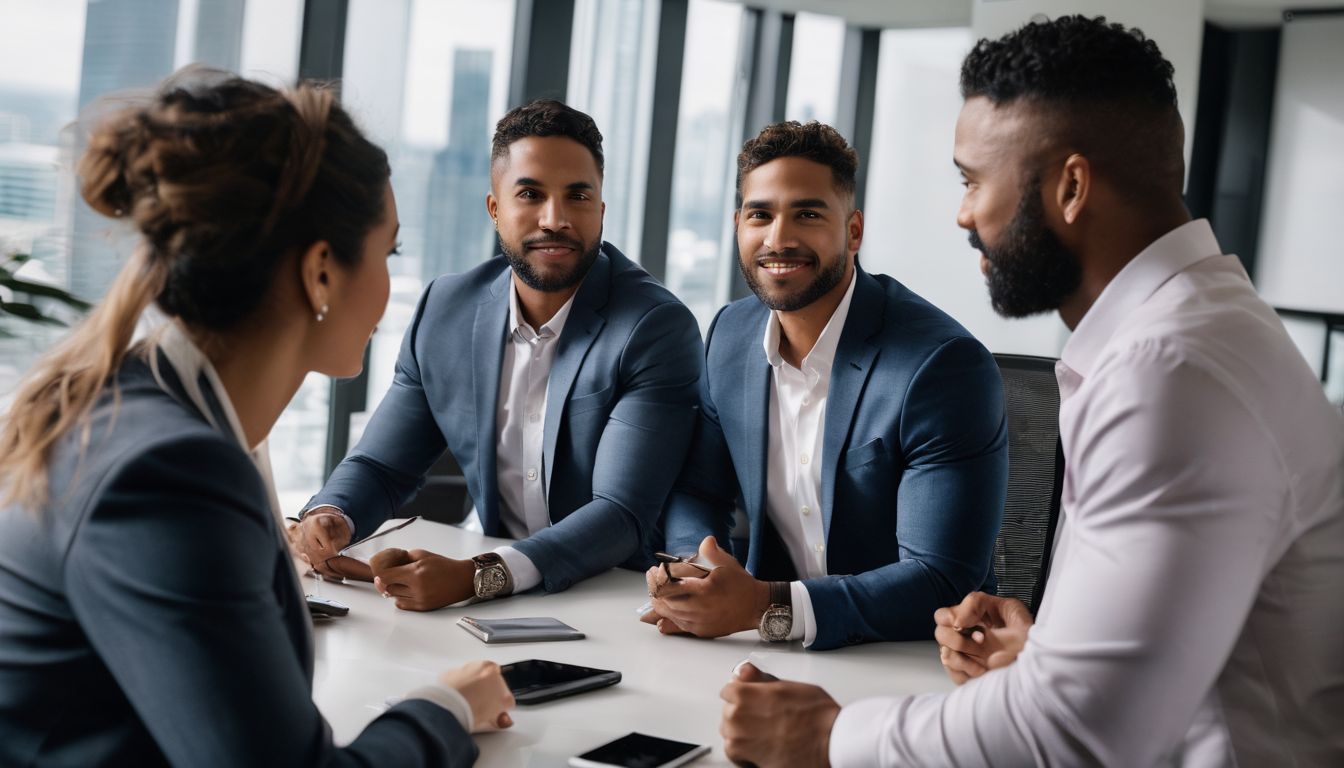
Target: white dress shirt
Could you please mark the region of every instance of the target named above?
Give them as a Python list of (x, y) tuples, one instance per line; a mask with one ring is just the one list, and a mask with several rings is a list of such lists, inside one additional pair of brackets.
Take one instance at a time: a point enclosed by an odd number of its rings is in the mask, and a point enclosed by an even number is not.
[[(501, 522), (512, 538), (525, 538), (549, 526), (550, 522), (546, 492), (548, 468), (544, 466), (544, 428), (547, 404), (547, 388), (561, 334), (574, 300), (573, 296), (539, 329), (534, 329), (524, 320), (519, 308), (516, 286), (510, 280), (509, 299), (509, 334), (503, 357), (497, 405), (497, 482), (499, 490)], [(541, 574), (529, 558), (510, 545), (495, 550), (504, 560), (511, 574), (515, 593), (527, 590), (541, 583)]]
[(1114, 278), (1076, 328), (1057, 366), (1061, 395), (1060, 427), (1066, 462), (1060, 527), (1047, 593), (1025, 648), (1016, 662), (944, 694), (859, 701), (843, 708), (831, 733), (832, 765), (1098, 765), (1271, 766), (1344, 765), (1344, 427), (1276, 315), (1256, 294), (1236, 257), (1222, 254), (1208, 223), (1200, 219), (1175, 229), (1144, 250)]
[[(827, 576), (826, 545), (821, 508), (821, 473), (825, 415), (832, 365), (853, 296), (855, 281), (852, 274), (849, 286), (817, 340), (797, 369), (784, 360), (779, 352), (781, 328), (777, 312), (771, 311), (763, 339), (764, 353), (772, 368), (770, 397), (767, 466), (767, 511), (801, 579)], [(805, 646), (811, 646), (816, 634), (815, 618), (807, 590), (800, 579), (790, 584), (794, 619), (791, 639), (803, 639)]]

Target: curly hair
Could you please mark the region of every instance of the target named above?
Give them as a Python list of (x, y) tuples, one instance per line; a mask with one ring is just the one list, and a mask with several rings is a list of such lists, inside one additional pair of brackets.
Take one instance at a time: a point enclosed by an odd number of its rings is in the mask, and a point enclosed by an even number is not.
[(591, 117), (555, 99), (538, 99), (510, 111), (498, 121), (492, 143), (491, 163), (506, 156), (510, 145), (524, 138), (535, 137), (561, 136), (574, 140), (589, 150), (595, 159), (600, 176), (604, 171), (604, 159), (602, 147), (602, 135)]
[(740, 197), (744, 177), (753, 170), (773, 160), (783, 157), (801, 157), (831, 168), (835, 187), (844, 195), (852, 196), (856, 189), (856, 176), (859, 158), (857, 153), (837, 130), (828, 125), (813, 121), (803, 124), (796, 121), (785, 121), (766, 126), (758, 135), (745, 142), (738, 156), (736, 188)]
[(997, 106), (1025, 102), (1049, 112), (1049, 129), (1077, 149), (1087, 149), (1112, 171), (1112, 175), (1136, 191), (1169, 191), (1174, 181), (1178, 192), (1184, 176), (1183, 144), (1184, 132), (1178, 109), (1173, 66), (1141, 30), (1107, 22), (1106, 18), (1071, 15), (1048, 21), (1034, 21), (996, 40), (980, 39), (964, 60), (959, 81), (963, 98), (984, 97)]
[(1177, 105), (1173, 65), (1163, 57), (1157, 45), (1139, 29), (1106, 22), (1105, 17), (1090, 18), (1075, 14), (1046, 22), (1032, 22), (997, 40), (981, 39), (967, 56), (962, 66), (960, 85), (963, 98), (981, 95), (998, 104), (1026, 97), (1064, 103), (1122, 101), (1174, 109)]

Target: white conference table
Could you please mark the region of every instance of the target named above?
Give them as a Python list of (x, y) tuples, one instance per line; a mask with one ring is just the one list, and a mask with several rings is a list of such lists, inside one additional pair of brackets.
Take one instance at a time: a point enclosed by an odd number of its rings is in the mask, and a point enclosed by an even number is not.
[[(313, 698), (331, 725), (338, 743), (348, 743), (385, 707), (385, 701), (434, 680), (440, 672), (473, 659), (487, 658), (502, 663), (537, 658), (620, 671), (623, 677), (618, 685), (538, 705), (520, 706), (513, 712), (514, 726), (506, 731), (476, 736), (482, 766), (564, 766), (569, 757), (632, 731), (713, 746), (713, 752), (695, 765), (727, 765), (718, 730), (722, 706), (718, 694), (736, 664), (749, 657), (775, 676), (823, 685), (842, 705), (868, 696), (951, 690), (933, 642), (877, 643), (824, 652), (805, 651), (799, 643), (771, 645), (749, 632), (712, 640), (660, 635), (653, 626), (638, 622), (636, 610), (648, 598), (642, 574), (616, 568), (554, 595), (530, 593), (501, 600), (426, 613), (401, 611), (366, 583), (332, 583), (303, 578), (304, 590), (349, 605), (349, 616), (315, 624), (316, 669)], [(482, 617), (551, 616), (587, 634), (584, 640), (487, 645), (454, 624), (463, 615)], [(449, 557), (466, 558), (508, 542), (421, 519), (414, 527), (423, 530), (420, 547)]]

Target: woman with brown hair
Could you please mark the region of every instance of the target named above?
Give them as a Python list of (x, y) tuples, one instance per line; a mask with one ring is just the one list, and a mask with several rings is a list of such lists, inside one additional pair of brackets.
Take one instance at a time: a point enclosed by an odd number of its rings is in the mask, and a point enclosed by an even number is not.
[[(387, 256), (395, 251), (398, 224), (386, 154), (367, 140), (326, 90), (308, 87), (283, 92), (235, 77), (195, 70), (171, 77), (148, 103), (118, 110), (94, 131), (79, 167), (83, 197), (96, 211), (134, 224), (141, 243), (92, 315), (28, 374), (0, 428), (0, 765), (63, 764), (313, 765), (371, 763), (388, 757), (400, 765), (470, 763), (477, 752), (467, 732), (510, 725), (511, 696), (495, 665), (480, 661), (450, 672), (379, 716), (349, 747), (338, 749), (311, 698), (313, 652), (307, 608), (267, 488), (251, 457), (309, 371), (347, 377), (360, 371), (363, 349), (389, 298)], [(171, 319), (144, 341), (131, 343), (138, 320), (151, 303)]]

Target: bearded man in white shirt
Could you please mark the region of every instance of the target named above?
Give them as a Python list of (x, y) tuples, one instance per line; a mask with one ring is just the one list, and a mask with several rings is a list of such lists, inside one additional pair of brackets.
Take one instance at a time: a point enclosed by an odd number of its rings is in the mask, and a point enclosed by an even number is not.
[(816, 686), (768, 681), (748, 664), (725, 689), (724, 736), (728, 756), (762, 766), (810, 764), (857, 765), (1344, 765), (1344, 514), (1344, 423), (1270, 308), (1259, 298), (1236, 257), (1222, 254), (1206, 220), (1191, 221), (1182, 201), (1183, 137), (1170, 64), (1140, 31), (1077, 16), (1028, 25), (998, 41), (981, 40), (964, 63), (955, 156), (967, 189), (957, 220), (980, 251), (993, 305), (1007, 317), (1056, 310), (1073, 332), (1057, 365), (1066, 469), (1060, 527), (1048, 588), (1035, 622), (1021, 603), (977, 593), (935, 615), (943, 663), (960, 688), (949, 694), (861, 700), (842, 707)]

